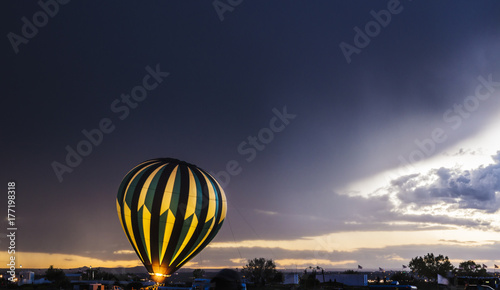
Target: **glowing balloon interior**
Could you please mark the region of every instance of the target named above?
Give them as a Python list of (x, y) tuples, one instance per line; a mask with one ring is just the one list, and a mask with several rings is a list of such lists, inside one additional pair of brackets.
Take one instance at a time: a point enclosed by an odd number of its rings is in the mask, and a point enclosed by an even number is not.
[(157, 280), (161, 280), (170, 275), (199, 253), (215, 236), (221, 227), (226, 215), (227, 205), (225, 195), (220, 185), (211, 175), (194, 165), (171, 158), (160, 158), (146, 161), (133, 168), (124, 178), (118, 191), (116, 203), (119, 218), (125, 233), (130, 242), (149, 273)]

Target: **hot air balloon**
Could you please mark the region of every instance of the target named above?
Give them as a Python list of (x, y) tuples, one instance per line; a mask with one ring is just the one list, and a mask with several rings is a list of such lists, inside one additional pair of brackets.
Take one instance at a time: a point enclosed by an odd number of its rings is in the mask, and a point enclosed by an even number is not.
[(116, 203), (119, 218), (124, 231), (138, 256), (154, 280), (160, 282), (181, 267), (201, 251), (215, 236), (221, 227), (225, 218), (227, 207), (226, 198), (223, 190), (219, 184), (210, 174), (194, 165), (171, 158), (160, 158), (146, 161), (138, 165), (128, 172), (122, 181), (118, 191)]

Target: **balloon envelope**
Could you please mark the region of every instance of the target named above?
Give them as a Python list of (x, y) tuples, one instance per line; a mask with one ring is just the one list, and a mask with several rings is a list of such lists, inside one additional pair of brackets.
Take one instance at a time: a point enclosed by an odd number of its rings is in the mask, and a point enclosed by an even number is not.
[(119, 219), (127, 237), (149, 273), (160, 280), (170, 275), (199, 253), (215, 236), (222, 225), (226, 215), (227, 205), (225, 195), (220, 185), (211, 175), (194, 165), (176, 159), (166, 158), (147, 160), (133, 168), (123, 179), (119, 188), (116, 202)]

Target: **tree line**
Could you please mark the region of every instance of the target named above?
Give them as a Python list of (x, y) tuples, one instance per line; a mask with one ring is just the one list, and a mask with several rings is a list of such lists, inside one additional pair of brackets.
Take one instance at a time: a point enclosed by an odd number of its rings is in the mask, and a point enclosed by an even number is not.
[(454, 267), (449, 260), (448, 256), (439, 255), (435, 255), (432, 253), (428, 253), (423, 257), (419, 256), (414, 258), (409, 262), (408, 266), (413, 272), (430, 280), (436, 280), (438, 274), (444, 277), (449, 273), (455, 275), (477, 277), (484, 277), (489, 276), (486, 265), (477, 263), (472, 260), (464, 261), (460, 263), (458, 269)]
[[(412, 273), (399, 273), (392, 276), (393, 280), (406, 280), (413, 279), (414, 274), (418, 277), (425, 278), (429, 281), (435, 281), (438, 274), (444, 277), (451, 275), (478, 277), (486, 277), (490, 276), (487, 270), (487, 266), (483, 264), (470, 260), (461, 262), (457, 268), (451, 263), (448, 257), (441, 254), (437, 255), (429, 253), (424, 256), (418, 256), (414, 258), (407, 264)], [(276, 264), (272, 259), (258, 258), (254, 258), (246, 264), (242, 271), (243, 275), (251, 282), (260, 284), (281, 282), (283, 279), (283, 274), (276, 269)], [(358, 272), (351, 271), (353, 274)], [(348, 274), (348, 270), (344, 273)]]

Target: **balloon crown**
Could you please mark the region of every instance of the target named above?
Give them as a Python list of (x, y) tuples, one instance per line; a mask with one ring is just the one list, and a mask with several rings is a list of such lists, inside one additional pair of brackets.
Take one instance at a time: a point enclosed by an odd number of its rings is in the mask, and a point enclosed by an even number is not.
[(154, 161), (162, 161), (166, 163), (173, 163), (185, 165), (194, 167), (198, 168), (199, 167), (191, 163), (174, 158), (166, 157), (162, 157), (160, 158), (156, 158), (148, 160), (145, 162)]

